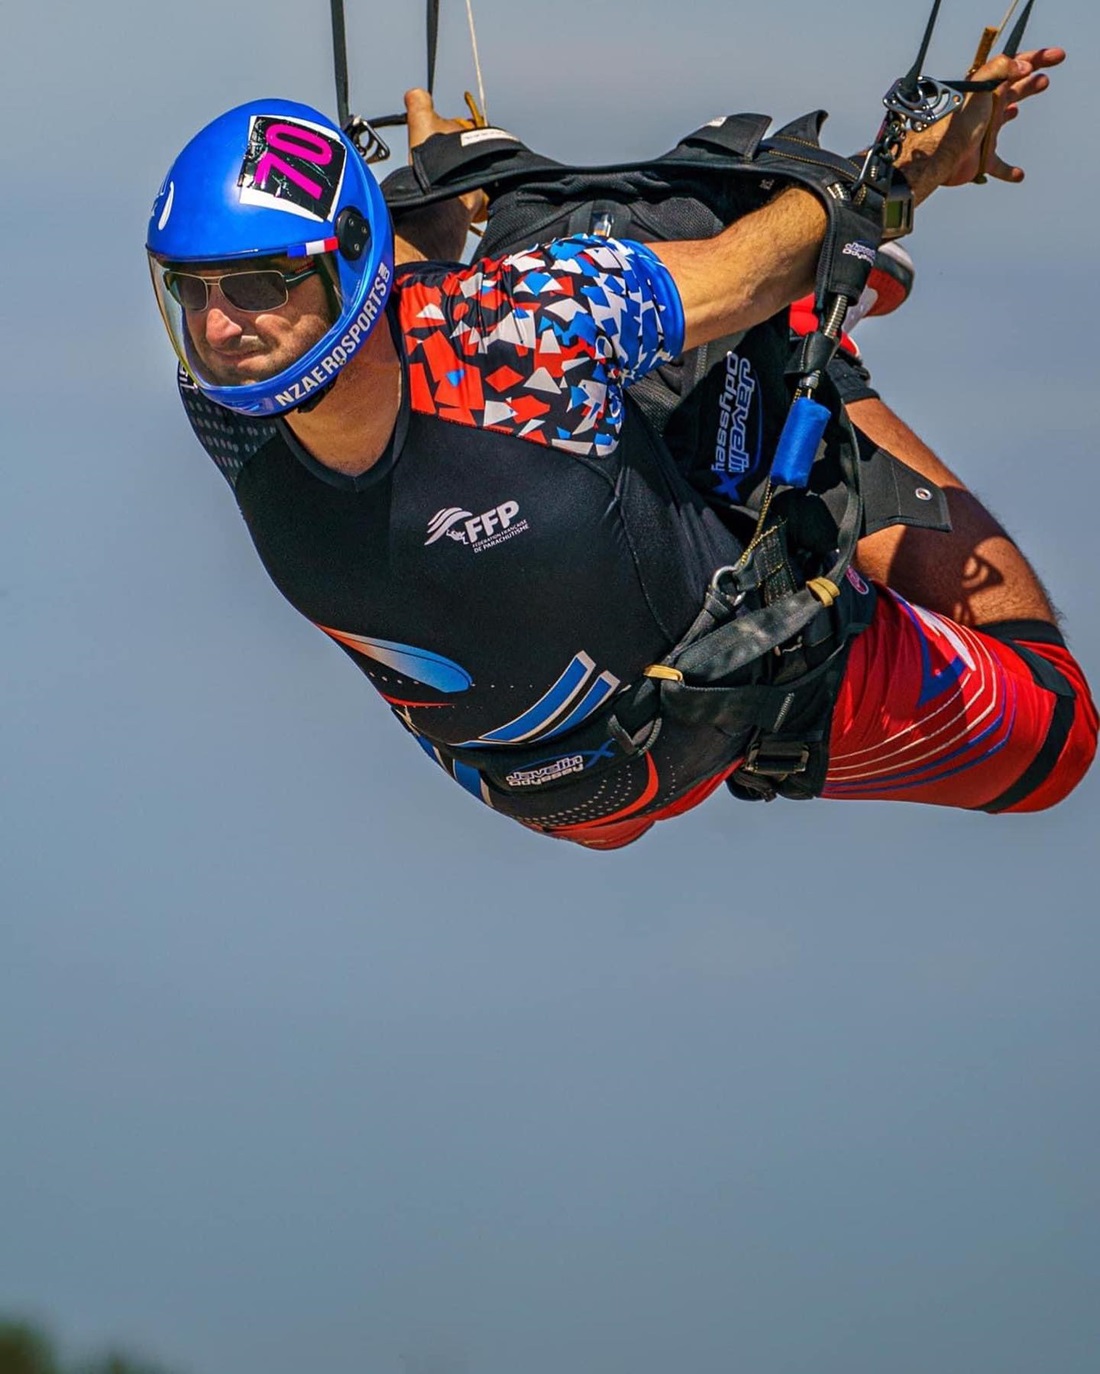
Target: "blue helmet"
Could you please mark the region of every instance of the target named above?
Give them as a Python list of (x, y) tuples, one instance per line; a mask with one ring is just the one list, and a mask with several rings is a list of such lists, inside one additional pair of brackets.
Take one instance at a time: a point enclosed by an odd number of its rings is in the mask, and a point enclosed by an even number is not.
[[(210, 400), (247, 415), (274, 415), (296, 408), (333, 379), (381, 321), (393, 278), (393, 232), (381, 190), (352, 141), (326, 116), (307, 106), (282, 100), (261, 100), (242, 105), (219, 117), (196, 135), (174, 161), (154, 202), (146, 246), (160, 309), (177, 354), (196, 385)], [(261, 347), (247, 367), (239, 365), (244, 353), (227, 360), (210, 357), (201, 320), (216, 282), (238, 321), (305, 299), (311, 304), (280, 353), (271, 352), (280, 370), (267, 377), (271, 364)], [(311, 275), (321, 280), (298, 296), (290, 292)]]

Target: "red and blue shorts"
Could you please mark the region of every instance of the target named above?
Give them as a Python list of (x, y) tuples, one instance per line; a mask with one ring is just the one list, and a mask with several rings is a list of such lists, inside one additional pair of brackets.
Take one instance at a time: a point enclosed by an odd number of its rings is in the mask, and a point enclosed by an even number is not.
[[(1083, 674), (1055, 626), (1040, 621), (1006, 622), (972, 629), (915, 606), (889, 590), (880, 587), (874, 621), (853, 643), (832, 718), (829, 767), (823, 796), (832, 799), (917, 802), (997, 813), (1039, 811), (1060, 802), (1084, 776), (1096, 752), (1098, 715)], [(561, 836), (595, 849), (619, 848), (640, 837), (654, 822), (691, 810), (715, 790), (732, 770), (706, 780), (659, 813), (620, 822), (571, 827)]]

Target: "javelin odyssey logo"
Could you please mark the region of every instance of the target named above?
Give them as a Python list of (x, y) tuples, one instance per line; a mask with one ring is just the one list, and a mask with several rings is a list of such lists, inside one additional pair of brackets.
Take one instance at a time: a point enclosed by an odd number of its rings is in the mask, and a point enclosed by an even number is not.
[(718, 494), (733, 501), (739, 500), (741, 482), (745, 475), (756, 467), (760, 457), (761, 440), (759, 417), (755, 442), (750, 439), (750, 419), (758, 384), (750, 361), (731, 351), (727, 356), (725, 386), (719, 401), (718, 426), (714, 457), (711, 468), (718, 478)]
[(854, 257), (873, 266), (875, 261), (875, 252), (874, 248), (860, 241), (853, 241), (846, 244), (842, 250), (842, 255)]

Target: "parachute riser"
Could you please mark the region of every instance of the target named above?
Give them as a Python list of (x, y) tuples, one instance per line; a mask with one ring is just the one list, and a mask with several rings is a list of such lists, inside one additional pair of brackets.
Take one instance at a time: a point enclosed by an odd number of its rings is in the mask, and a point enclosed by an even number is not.
[[(336, 88), (338, 123), (368, 164), (386, 160), (392, 155), (386, 140), (377, 132), (379, 128), (403, 126), (407, 121), (405, 114), (389, 115), (370, 120), (350, 113), (348, 65), (344, 0), (330, 0), (335, 84)], [(438, 0), (429, 0), (428, 8), (429, 54), (429, 87), (434, 80), (434, 54), (433, 21), (438, 26)]]
[[(405, 112), (368, 119), (350, 113), (346, 33), (344, 0), (330, 0), (338, 122), (368, 164), (384, 161), (391, 157), (391, 150), (385, 139), (378, 133), (378, 129), (407, 126), (408, 120)], [(427, 91), (434, 96), (438, 48), (441, 0), (426, 0)], [(473, 127), (484, 127), (487, 122), (484, 89), (471, 0), (467, 0), (467, 13), (478, 83), (480, 104), (467, 92), (466, 99), (471, 112)]]

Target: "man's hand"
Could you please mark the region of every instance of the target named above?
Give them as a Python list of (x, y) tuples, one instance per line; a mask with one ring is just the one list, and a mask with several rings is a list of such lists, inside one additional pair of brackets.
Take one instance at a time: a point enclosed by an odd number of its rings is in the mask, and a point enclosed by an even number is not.
[(995, 92), (970, 94), (959, 112), (922, 132), (908, 135), (898, 165), (910, 182), (916, 203), (925, 200), (938, 187), (971, 183), (980, 172), (999, 180), (1017, 184), (1024, 179), (1024, 169), (1008, 164), (997, 154), (996, 141), (1004, 125), (1018, 117), (1020, 102), (1046, 90), (1050, 83), (1044, 70), (1063, 63), (1067, 54), (1060, 48), (1038, 48), (1013, 59), (1000, 54), (972, 73), (973, 80), (997, 80), (1001, 83)]
[(410, 151), (433, 135), (439, 133), (450, 133), (474, 127), (469, 119), (445, 119), (435, 110), (433, 97), (426, 89), (414, 88), (405, 93), (404, 100), (408, 121), (408, 138)]
[[(403, 212), (395, 221), (395, 260), (398, 264), (421, 261), (457, 261), (461, 258), (471, 224), (485, 219), (488, 202), (483, 192), (476, 191), (419, 210)], [(432, 97), (426, 90), (418, 88), (407, 91), (404, 98), (407, 115), (410, 158), (413, 149), (435, 134), (456, 132), (474, 127), (472, 121), (444, 119), (436, 112)]]
[[(470, 119), (448, 119), (441, 117), (435, 109), (432, 94), (421, 88), (414, 88), (405, 93), (404, 99), (408, 120), (408, 137), (410, 157), (413, 149), (435, 134), (457, 132), (471, 129), (475, 126)], [(488, 203), (485, 193), (479, 190), (465, 194), (460, 198), (469, 213), (471, 222), (478, 223), (485, 219)]]

